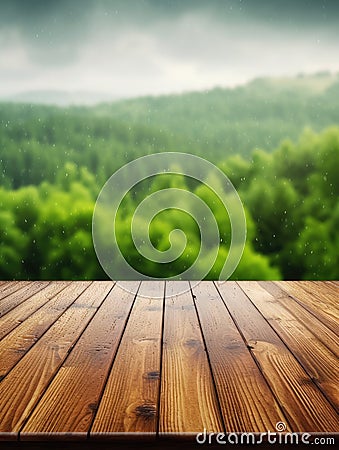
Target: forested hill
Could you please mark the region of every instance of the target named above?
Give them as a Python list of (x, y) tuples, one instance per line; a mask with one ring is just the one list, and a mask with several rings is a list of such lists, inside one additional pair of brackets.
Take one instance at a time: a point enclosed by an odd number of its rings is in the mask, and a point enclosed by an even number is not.
[[(215, 163), (231, 178), (243, 202), (247, 220), (247, 239), (243, 258), (233, 275), (233, 279), (338, 279), (339, 269), (338, 248), (339, 244), (338, 165), (339, 143), (339, 76), (319, 74), (313, 77), (273, 80), (257, 80), (245, 86), (234, 89), (215, 89), (210, 92), (137, 99), (86, 107), (59, 108), (54, 106), (6, 103), (0, 104), (0, 279), (101, 279), (106, 277), (95, 256), (91, 232), (92, 213), (97, 195), (107, 178), (126, 162), (145, 154), (166, 151), (181, 151), (198, 154)], [(140, 199), (133, 191), (126, 199), (118, 224), (122, 248), (130, 264), (141, 272), (163, 277), (178, 273), (199, 254), (200, 236), (194, 224), (185, 225), (188, 245), (181, 258), (165, 269), (140, 258), (129, 235), (132, 217)], [(225, 218), (207, 186), (192, 186), (187, 180), (159, 175), (139, 190), (137, 195), (174, 187), (191, 191), (208, 205), (225, 229)], [(180, 228), (187, 222), (180, 212), (174, 210), (158, 217), (150, 229), (151, 240), (159, 250), (167, 249), (171, 230)], [(229, 232), (227, 226), (219, 246), (217, 258), (207, 277), (216, 280), (228, 252)], [(142, 222), (140, 229), (147, 229), (148, 223)], [(309, 126), (313, 131), (302, 131)]]
[(37, 184), (44, 180), (53, 182), (68, 161), (87, 167), (101, 183), (124, 163), (141, 155), (162, 151), (183, 151), (205, 156), (216, 164), (234, 154), (249, 158), (254, 148), (260, 148), (269, 152), (278, 147), (281, 141), (288, 138), (295, 140), (307, 126), (318, 132), (331, 124), (339, 124), (339, 75), (321, 74), (285, 79), (258, 79), (244, 86), (231, 89), (216, 88), (208, 92), (199, 92), (157, 97), (148, 97), (103, 104), (92, 107), (74, 107), (63, 108), (30, 104), (0, 103), (0, 171), (3, 185), (14, 188), (28, 184)]
[(201, 154), (210, 154), (214, 160), (219, 160), (235, 152), (248, 157), (254, 148), (260, 148), (271, 152), (284, 138), (296, 139), (305, 127), (310, 127), (317, 132), (330, 125), (339, 123), (339, 74), (333, 75), (325, 72), (310, 76), (301, 76), (294, 78), (273, 78), (257, 79), (244, 86), (231, 89), (216, 88), (210, 91), (167, 96), (138, 98), (99, 106), (96, 110), (100, 114), (109, 115), (126, 123), (148, 126), (180, 139), (183, 149)]

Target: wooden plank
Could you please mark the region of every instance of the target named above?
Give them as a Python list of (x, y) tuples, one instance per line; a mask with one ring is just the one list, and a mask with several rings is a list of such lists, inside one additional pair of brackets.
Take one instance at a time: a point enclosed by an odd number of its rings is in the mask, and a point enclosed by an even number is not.
[[(25, 426), (20, 433), (20, 440), (82, 440), (87, 438), (87, 434), (94, 417), (105, 382), (131, 308), (134, 300), (134, 295), (121, 289), (117, 284), (109, 294), (69, 355), (62, 365)], [(139, 282), (130, 282), (131, 289), (137, 289)]]
[(0, 295), (7, 289), (14, 287), (17, 283), (18, 285), (18, 281), (1, 281), (0, 284)]
[(18, 363), (0, 384), (0, 397), (1, 401), (0, 416), (0, 439), (17, 439), (19, 431), (26, 421), (70, 350), (100, 305), (112, 286), (111, 282), (95, 282), (90, 285), (37, 342), (34, 346)]
[(331, 281), (326, 281), (326, 283), (328, 283), (332, 285), (336, 288), (336, 291), (339, 287), (339, 281), (333, 280), (329, 280)]
[(153, 440), (156, 436), (158, 411), (161, 343), (163, 304), (164, 282), (142, 282), (141, 286), (123, 336), (94, 421), (90, 434), (91, 439), (106, 439), (131, 438), (131, 433), (136, 433), (137, 439), (145, 438)]
[(159, 434), (163, 437), (182, 438), (184, 433), (193, 436), (205, 429), (215, 432), (223, 432), (223, 426), (217, 398), (200, 328), (188, 282), (167, 282), (164, 318), (163, 347), (160, 403)]
[(314, 315), (330, 329), (337, 335), (339, 331), (338, 319), (337, 314), (334, 314), (333, 308), (329, 305), (327, 301), (316, 296), (311, 292), (306, 291), (301, 285), (296, 282), (284, 281), (274, 282), (289, 294), (293, 296), (293, 298), (312, 314)]
[(240, 329), (247, 344), (258, 363), (265, 377), (281, 406), (293, 431), (302, 432), (334, 432), (337, 428), (337, 417), (335, 411), (284, 343), (249, 299), (247, 296), (254, 297), (256, 282), (230, 282), (220, 284), (218, 288), (232, 316)]
[(70, 284), (70, 281), (65, 282), (61, 282), (53, 282), (49, 285), (43, 289), (34, 294), (28, 299), (19, 305), (0, 319), (0, 340), (7, 334), (20, 324), (33, 313), (46, 303), (57, 294)]
[(338, 294), (339, 290), (335, 291), (329, 287), (323, 284), (319, 285), (320, 282), (312, 281), (301, 281), (296, 283), (296, 285), (301, 286), (307, 293), (311, 294), (317, 298), (317, 300), (327, 304), (327, 307), (332, 316), (337, 320), (337, 323), (339, 323), (339, 296)]
[[(318, 337), (324, 327), (318, 326), (315, 318), (311, 316), (311, 321), (306, 316), (306, 324), (311, 326), (313, 318), (314, 329), (313, 333), (302, 321), (303, 317), (305, 320), (305, 314), (299, 316), (298, 312), (302, 314), (305, 310), (298, 311), (297, 306), (292, 313), (282, 304), (276, 298), (282, 293), (267, 282), (258, 284), (260, 283), (241, 284), (244, 291), (249, 297), (254, 305), (269, 322), (271, 326), (285, 343), (313, 381), (326, 396), (336, 409), (338, 405), (339, 391), (337, 387), (338, 381), (337, 373), (338, 367), (338, 359)], [(338, 345), (335, 346), (338, 354)]]
[[(339, 357), (339, 353), (338, 336), (333, 331), (329, 329), (316, 317), (307, 310), (284, 290), (274, 282), (262, 281), (264, 282), (258, 282), (260, 286), (270, 294), (274, 298), (266, 301), (265, 304), (266, 308), (271, 306), (271, 313), (270, 317), (277, 317), (277, 321), (280, 321), (278, 310), (285, 316), (286, 310), (289, 312), (289, 317), (285, 320), (292, 321), (296, 321), (296, 324), (290, 332), (300, 330), (302, 337), (308, 335), (309, 331), (312, 336), (312, 343), (315, 339), (315, 342), (319, 341), (329, 349), (335, 356)], [(306, 327), (307, 331), (304, 331), (304, 327)], [(297, 337), (295, 342), (298, 342)], [(272, 310), (278, 308), (274, 311)], [(290, 328), (288, 324), (286, 325)]]
[(337, 320), (339, 319), (338, 299), (338, 295), (335, 295), (326, 285), (322, 284), (322, 288), (321, 289), (317, 283), (313, 281), (295, 281), (292, 285), (290, 281), (285, 283), (289, 286), (291, 286), (295, 289), (301, 288), (302, 291), (307, 293), (307, 298), (309, 299), (309, 303), (314, 305), (316, 311), (319, 307), (319, 305), (325, 306), (329, 313)]
[(336, 297), (336, 304), (338, 304), (339, 296), (339, 283), (334, 281), (314, 281), (320, 288), (324, 289), (324, 286), (326, 286), (326, 289), (330, 289)]
[[(32, 283), (28, 281), (23, 281), (19, 282), (15, 281), (17, 282), (9, 282), (5, 287), (0, 293), (0, 300), (4, 299), (5, 298), (11, 294), (27, 286)], [(0, 304), (1, 306), (1, 302)]]
[(213, 373), (226, 429), (227, 432), (264, 432), (270, 430), (275, 430), (275, 424), (279, 421), (286, 421), (284, 416), (266, 382), (245, 344), (214, 285), (209, 282), (203, 282), (193, 288), (197, 309)]
[[(199, 294), (194, 300), (187, 294), (178, 297), (171, 303), (171, 294), (181, 287), (174, 282), (167, 282), (165, 301), (161, 297), (161, 283), (143, 283), (144, 294), (140, 291), (128, 320), (123, 302), (115, 303), (113, 294), (119, 289), (116, 285), (106, 298), (96, 283), (86, 290), (91, 283), (72, 283), (58, 294), (30, 313), (25, 320), (0, 341), (0, 380), (2, 367), (6, 376), (0, 383), (0, 440), (17, 439), (19, 428), (22, 440), (45, 439), (37, 443), (17, 441), (19, 445), (50, 446), (55, 438), (55, 445), (67, 447), (66, 439), (72, 441), (69, 445), (120, 446), (119, 439), (125, 439), (125, 447), (132, 448), (131, 441), (140, 447), (142, 437), (153, 439), (157, 436), (163, 438), (149, 443), (163, 447), (166, 443), (167, 432), (187, 446), (186, 435), (194, 433), (210, 421), (211, 431), (215, 432), (213, 423), (218, 406), (208, 379), (212, 373), (206, 367), (206, 358), (213, 367), (212, 381), (217, 388), (227, 431), (275, 431), (275, 422), (284, 421), (289, 430), (311, 432), (316, 421), (318, 432), (334, 434), (337, 430), (337, 417), (334, 408), (326, 398), (329, 378), (333, 389), (334, 376), (337, 372), (332, 355), (329, 360), (317, 347), (320, 341), (327, 352), (337, 353), (335, 334), (316, 318), (321, 309), (315, 307), (317, 301), (333, 306), (337, 283), (315, 283), (311, 311), (304, 307), (312, 282), (303, 289), (304, 282), (297, 287), (306, 295), (303, 303), (272, 282), (253, 283), (257, 297), (251, 301), (240, 287), (242, 283), (224, 283), (230, 289), (223, 302), (214, 285), (203, 283), (193, 291)], [(34, 297), (29, 297), (0, 319), (1, 324), (34, 306)], [(99, 432), (87, 433), (93, 420), (98, 419), (97, 407), (106, 391), (106, 407), (102, 407)], [(53, 288), (53, 283), (33, 296), (37, 299)], [(74, 304), (76, 290), (84, 294)], [(112, 429), (107, 431), (104, 421), (113, 424)], [(256, 380), (259, 372), (265, 389)], [(105, 390), (105, 382), (110, 380), (111, 388)], [(251, 424), (251, 428), (244, 430), (243, 423)], [(162, 324), (164, 328), (161, 351), (161, 334)], [(206, 355), (203, 343), (211, 353)], [(198, 319), (192, 305), (199, 311)], [(92, 443), (96, 439), (109, 441)], [(6, 447), (14, 442), (1, 445)]]
[(2, 317), (7, 313), (16, 307), (36, 293), (48, 286), (50, 282), (46, 281), (36, 282), (25, 285), (21, 288), (15, 292), (11, 293), (10, 295), (6, 295), (6, 298), (3, 298), (0, 304), (0, 317)]
[(325, 302), (330, 303), (336, 313), (336, 315), (339, 319), (339, 288), (334, 286), (332, 283), (326, 283), (322, 281), (301, 281), (297, 283), (303, 287), (303, 288), (309, 292), (313, 292), (316, 295), (324, 300)]
[(22, 288), (29, 285), (32, 281), (9, 281), (3, 286), (1, 286), (0, 299), (0, 301), (4, 298), (16, 291), (17, 291)]
[(0, 379), (3, 379), (6, 375), (24, 355), (62, 314), (90, 284), (90, 282), (74, 282), (67, 287), (41, 308), (33, 314), (0, 341)]

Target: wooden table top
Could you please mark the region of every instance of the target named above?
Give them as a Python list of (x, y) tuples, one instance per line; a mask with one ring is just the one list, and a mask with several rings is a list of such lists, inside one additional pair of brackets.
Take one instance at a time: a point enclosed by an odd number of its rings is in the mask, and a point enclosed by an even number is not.
[(105, 281), (85, 282), (42, 282), (0, 282), (0, 440), (5, 441), (70, 441), (141, 441), (145, 440), (187, 442), (205, 429), (209, 432), (250, 432), (285, 431), (335, 434), (338, 430), (338, 314), (339, 282), (203, 282), (190, 288), (189, 282), (130, 282), (131, 288), (139, 291), (136, 295), (123, 289), (119, 283)]

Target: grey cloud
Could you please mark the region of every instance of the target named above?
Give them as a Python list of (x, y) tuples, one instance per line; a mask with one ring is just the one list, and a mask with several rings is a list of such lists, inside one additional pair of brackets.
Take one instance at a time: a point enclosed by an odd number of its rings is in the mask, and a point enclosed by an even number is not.
[[(68, 0), (50, 1), (0, 0), (0, 95), (26, 90), (45, 89), (101, 91), (122, 96), (129, 96), (209, 88), (215, 85), (232, 85), (242, 83), (253, 77), (265, 75), (293, 74), (300, 71), (339, 70), (337, 51), (339, 44), (336, 22), (339, 2), (300, 0), (296, 2), (285, 0), (283, 10), (280, 2), (259, 0), (255, 2), (247, 0), (202, 1), (156, 0), (115, 1), (111, 0)], [(303, 12), (301, 5), (309, 7)]]

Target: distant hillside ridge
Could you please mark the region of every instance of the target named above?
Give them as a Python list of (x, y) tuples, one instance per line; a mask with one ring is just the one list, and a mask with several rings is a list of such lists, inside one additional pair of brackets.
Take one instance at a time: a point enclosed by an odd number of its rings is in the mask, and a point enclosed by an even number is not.
[(215, 88), (209, 91), (185, 93), (180, 95), (152, 96), (120, 101), (99, 105), (94, 108), (97, 114), (108, 116), (133, 126), (137, 124), (150, 127), (178, 138), (182, 143), (182, 148), (199, 154), (212, 153), (214, 159), (219, 159), (234, 153), (248, 156), (254, 148), (260, 148), (271, 152), (284, 138), (296, 139), (305, 127), (320, 131), (328, 126), (339, 124), (339, 74), (321, 72), (313, 75), (301, 75), (291, 78), (264, 78), (256, 79), (245, 85), (234, 88)]
[(2, 184), (15, 189), (23, 185), (38, 184), (44, 180), (54, 182), (64, 168), (66, 162), (85, 167), (95, 175), (98, 184), (104, 183), (109, 176), (126, 162), (146, 154), (167, 151), (187, 152), (204, 157), (217, 164), (236, 154), (250, 160), (253, 150), (260, 149), (271, 152), (286, 140), (295, 141), (306, 127), (318, 132), (333, 125), (339, 125), (339, 74), (319, 73), (314, 75), (302, 75), (292, 78), (265, 78), (257, 79), (243, 86), (231, 89), (217, 88), (208, 91), (153, 97), (146, 97), (102, 103), (95, 106), (72, 106), (64, 107), (41, 105), (30, 103), (0, 103), (0, 175)]

